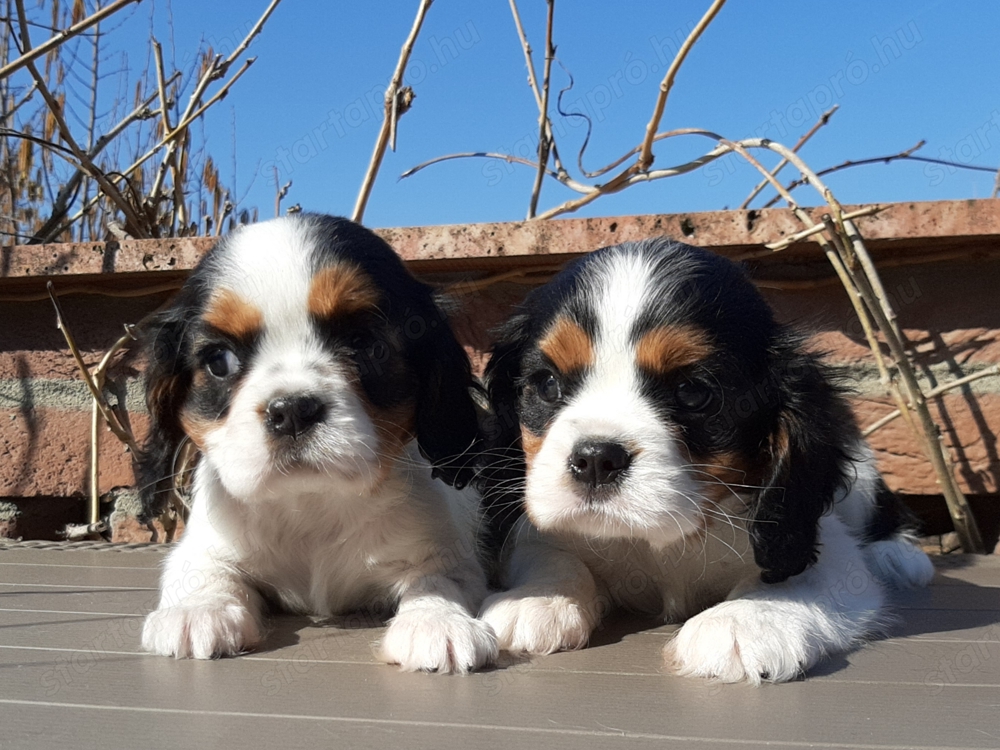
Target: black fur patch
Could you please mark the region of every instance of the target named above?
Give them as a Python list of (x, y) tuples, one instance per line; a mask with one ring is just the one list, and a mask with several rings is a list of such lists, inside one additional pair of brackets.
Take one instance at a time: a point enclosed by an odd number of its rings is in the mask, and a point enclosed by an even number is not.
[(875, 508), (866, 528), (863, 540), (867, 543), (886, 540), (904, 531), (916, 531), (918, 527), (918, 521), (916, 517), (897, 495), (886, 486), (883, 480), (879, 479), (875, 500)]

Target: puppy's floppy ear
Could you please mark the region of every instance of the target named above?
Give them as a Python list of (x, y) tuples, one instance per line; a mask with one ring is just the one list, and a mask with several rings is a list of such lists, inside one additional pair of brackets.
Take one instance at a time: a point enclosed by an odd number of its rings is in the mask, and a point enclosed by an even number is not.
[(148, 520), (162, 514), (173, 489), (174, 458), (185, 435), (180, 419), (180, 411), (191, 383), (192, 374), (188, 368), (185, 350), (185, 338), (194, 310), (188, 305), (177, 303), (169, 309), (154, 316), (144, 327), (144, 347), (146, 356), (145, 397), (150, 420), (150, 428), (136, 462), (136, 471), (142, 505), (142, 520)]
[(492, 414), (484, 431), (487, 441), (491, 447), (504, 448), (517, 444), (520, 439), (519, 421), (517, 416), (518, 386), (521, 375), (521, 361), (530, 336), (530, 314), (518, 313), (509, 318), (496, 332), (497, 336), (484, 375), (489, 397)]
[(479, 439), (478, 417), (470, 389), (474, 388), (468, 356), (455, 337), (444, 312), (430, 298), (423, 317), (422, 333), (413, 343), (412, 349), (418, 377), (415, 429), (418, 446), (422, 454), (433, 464), (435, 476), (460, 489), (474, 478)]
[(798, 341), (789, 341), (783, 348), (771, 377), (778, 393), (779, 407), (765, 451), (771, 469), (762, 482), (763, 488), (756, 497), (751, 516), (750, 532), (756, 564), (762, 569), (761, 578), (764, 583), (777, 583), (802, 572), (818, 558), (817, 529), (820, 517), (832, 507), (837, 492), (845, 486), (845, 468), (850, 459), (849, 446), (858, 433), (851, 412), (835, 383), (833, 373), (814, 356), (800, 350)]
[(487, 520), (488, 537), (484, 540), (492, 555), (494, 566), (498, 565), (503, 545), (510, 537), (513, 527), (522, 514), (523, 486), (526, 471), (521, 441), (520, 423), (518, 415), (519, 382), (521, 377), (521, 361), (530, 339), (530, 315), (518, 312), (496, 331), (497, 338), (484, 374), (490, 402), (490, 412), (483, 426), (485, 459), (481, 474), (480, 490), (483, 497), (483, 510)]

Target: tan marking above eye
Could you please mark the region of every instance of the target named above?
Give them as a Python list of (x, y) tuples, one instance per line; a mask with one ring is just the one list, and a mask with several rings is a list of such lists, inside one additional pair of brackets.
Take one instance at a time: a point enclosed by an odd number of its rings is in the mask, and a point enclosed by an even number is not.
[(260, 332), (263, 326), (263, 315), (258, 308), (229, 289), (221, 289), (213, 295), (203, 316), (205, 322), (220, 331), (234, 338), (245, 338), (253, 336)]
[(595, 358), (593, 341), (578, 323), (565, 316), (560, 316), (549, 329), (539, 343), (539, 349), (561, 373), (566, 374), (584, 369), (593, 365)]
[(325, 320), (346, 316), (366, 310), (378, 308), (380, 294), (377, 289), (360, 268), (346, 263), (339, 263), (325, 268), (315, 274), (312, 280), (308, 300), (308, 307), (310, 314), (317, 318)]
[(645, 333), (639, 340), (636, 346), (636, 362), (641, 368), (662, 375), (681, 367), (691, 365), (708, 357), (713, 351), (708, 335), (702, 329), (685, 325), (659, 327)]

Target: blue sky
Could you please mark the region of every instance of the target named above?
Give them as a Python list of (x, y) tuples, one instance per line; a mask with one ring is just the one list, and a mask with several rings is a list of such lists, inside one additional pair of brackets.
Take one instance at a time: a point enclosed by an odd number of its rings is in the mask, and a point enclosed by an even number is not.
[[(733, 138), (762, 134), (790, 145), (833, 103), (841, 110), (801, 153), (814, 168), (901, 151), (926, 138), (922, 155), (996, 167), (1000, 162), (1000, 4), (995, 1), (845, 0), (837, 4), (793, 0), (730, 0), (686, 61), (668, 104), (661, 128), (703, 127)], [(259, 60), (205, 123), (209, 147), (245, 206), (257, 205), (265, 217), (273, 213), (273, 166), (294, 183), (286, 201), (317, 211), (349, 215), (379, 128), (381, 96), (413, 20), (417, 2), (284, 0), (250, 50)], [(523, 219), (534, 179), (532, 169), (492, 161), (464, 160), (437, 165), (401, 182), (397, 175), (415, 164), (445, 153), (488, 150), (532, 156), (537, 138), (537, 114), (507, 0), (437, 0), (430, 10), (406, 78), (417, 94), (414, 108), (400, 120), (397, 152), (387, 154), (364, 221), (374, 227)], [(640, 142), (664, 71), (678, 44), (708, 6), (708, 0), (562, 0), (556, 4), (555, 36), (558, 58), (576, 80), (565, 107), (590, 113), (594, 127), (584, 165), (593, 171)], [(592, 203), (579, 216), (699, 211), (738, 206), (758, 178), (751, 168), (732, 157), (687, 175), (636, 187)], [(828, 179), (844, 203), (989, 197), (993, 175), (915, 163), (896, 163), (847, 170)], [(171, 0), (177, 56), (206, 40), (219, 50), (233, 47), (267, 4), (264, 0)], [(520, 7), (540, 67), (544, 38), (544, 0), (521, 0)], [(709, 141), (693, 138), (658, 145), (658, 166), (685, 161), (710, 147)], [(556, 125), (563, 160), (573, 165), (585, 131), (578, 117)], [(163, 0), (147, 1), (134, 10), (135, 44), (141, 43), (151, 10), (160, 29), (170, 6)], [(551, 207), (575, 194), (548, 180), (539, 207)], [(566, 75), (554, 65), (553, 92), (567, 84)], [(803, 202), (817, 202), (802, 188)]]

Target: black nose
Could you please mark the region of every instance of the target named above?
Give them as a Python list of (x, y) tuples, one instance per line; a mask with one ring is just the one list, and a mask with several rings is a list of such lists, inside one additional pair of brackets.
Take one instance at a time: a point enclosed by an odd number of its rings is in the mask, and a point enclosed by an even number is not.
[(576, 445), (569, 459), (569, 469), (575, 480), (591, 488), (614, 483), (629, 466), (632, 458), (631, 454), (620, 444), (614, 442), (582, 441)]
[(273, 399), (267, 406), (265, 423), (268, 429), (275, 434), (290, 436), (294, 438), (304, 433), (324, 418), (326, 407), (322, 402), (311, 396), (284, 396)]

